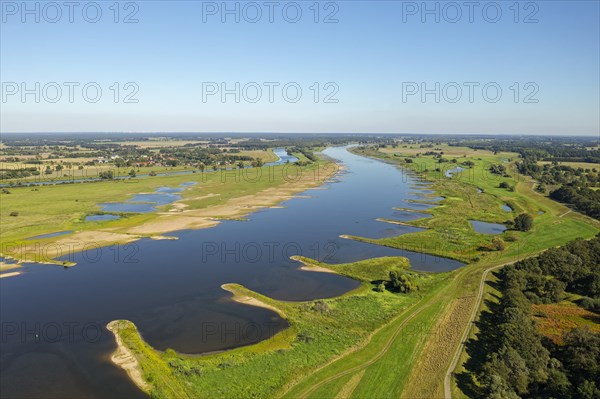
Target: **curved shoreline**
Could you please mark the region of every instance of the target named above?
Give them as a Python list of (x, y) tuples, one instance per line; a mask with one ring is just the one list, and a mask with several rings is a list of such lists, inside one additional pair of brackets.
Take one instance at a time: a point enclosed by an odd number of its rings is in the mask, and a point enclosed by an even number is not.
[(107, 330), (113, 333), (116, 342), (117, 348), (111, 355), (111, 361), (126, 372), (132, 382), (139, 388), (146, 393), (149, 394), (152, 386), (143, 378), (143, 372), (140, 363), (136, 357), (123, 342), (123, 341), (119, 333), (119, 324), (129, 321), (121, 320), (115, 320), (110, 322), (106, 326)]
[(267, 309), (273, 311), (283, 318), (286, 318), (285, 312), (277, 307), (270, 305), (254, 297), (245, 294), (244, 292), (246, 289), (242, 286), (237, 284), (228, 283), (220, 285), (222, 289), (234, 295), (230, 298), (235, 302), (251, 306), (259, 307)]

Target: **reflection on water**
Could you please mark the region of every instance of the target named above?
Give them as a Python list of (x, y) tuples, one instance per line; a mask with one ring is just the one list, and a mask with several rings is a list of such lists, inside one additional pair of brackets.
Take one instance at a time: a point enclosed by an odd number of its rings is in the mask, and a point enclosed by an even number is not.
[[(160, 350), (171, 348), (187, 353), (199, 353), (224, 349), (258, 342), (285, 328), (288, 324), (272, 311), (232, 302), (229, 294), (219, 287), (224, 283), (238, 283), (273, 298), (295, 301), (337, 296), (358, 286), (359, 282), (335, 274), (300, 271), (298, 263), (289, 259), (293, 255), (303, 255), (331, 263), (343, 263), (381, 256), (406, 256), (414, 269), (432, 271), (452, 270), (463, 265), (453, 260), (344, 239), (339, 235), (352, 235), (377, 238), (401, 234), (412, 228), (377, 221), (376, 218), (407, 220), (414, 217), (392, 208), (402, 206), (417, 209), (425, 209), (433, 206), (402, 201), (422, 199), (414, 190), (414, 180), (391, 165), (350, 154), (343, 148), (329, 148), (324, 153), (343, 162), (348, 170), (323, 190), (311, 190), (306, 193), (311, 198), (295, 198), (284, 202), (284, 209), (267, 209), (251, 214), (248, 222), (227, 221), (212, 229), (181, 231), (174, 234), (179, 240), (156, 241), (149, 239), (75, 254), (76, 267), (67, 269), (27, 264), (23, 268), (28, 272), (17, 278), (0, 280), (0, 318), (16, 330), (0, 343), (0, 382), (6, 397), (133, 397), (142, 395), (122, 371), (110, 363), (109, 356), (114, 349), (114, 338), (103, 326), (113, 319), (131, 319), (149, 343)], [(44, 328), (57, 325), (63, 334), (54, 340)], [(67, 334), (67, 326), (73, 326), (74, 334)], [(155, 204), (129, 204), (133, 206), (151, 206)]]

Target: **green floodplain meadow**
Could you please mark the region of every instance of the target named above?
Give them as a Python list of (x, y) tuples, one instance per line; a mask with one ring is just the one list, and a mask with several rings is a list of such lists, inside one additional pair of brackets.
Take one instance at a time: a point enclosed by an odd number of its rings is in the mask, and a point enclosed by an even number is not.
[[(409, 169), (431, 183), (436, 196), (443, 197), (438, 206), (428, 211), (433, 217), (407, 223), (427, 230), (379, 240), (349, 237), (382, 245), (448, 257), (465, 262), (466, 266), (451, 272), (434, 274), (413, 272), (405, 258), (380, 258), (342, 265), (326, 265), (307, 258), (299, 259), (308, 267), (323, 267), (361, 281), (361, 287), (336, 298), (302, 302), (277, 301), (237, 285), (224, 286), (235, 296), (255, 299), (278, 311), (290, 324), (289, 328), (258, 344), (203, 356), (190, 356), (169, 350), (160, 353), (145, 343), (131, 322), (120, 320), (118, 333), (126, 346), (135, 354), (153, 397), (287, 397), (292, 398), (355, 397), (441, 397), (444, 393), (444, 378), (476, 302), (476, 293), (485, 270), (516, 261), (578, 238), (591, 238), (600, 231), (598, 222), (580, 214), (534, 191), (534, 182), (528, 177), (520, 176), (510, 167), (517, 154), (467, 150), (455, 157), (459, 164), (470, 160), (471, 166), (462, 173), (447, 178), (433, 157), (382, 151), (359, 147), (352, 150), (357, 154), (375, 158)], [(490, 250), (491, 236), (475, 232), (467, 220), (501, 223), (521, 213), (534, 215), (534, 227), (528, 232), (507, 231), (499, 235), (506, 244), (503, 250)], [(391, 270), (406, 276), (419, 288), (407, 294), (378, 289)], [(507, 177), (491, 176), (488, 169), (494, 163), (506, 163), (509, 171)], [(453, 383), (452, 388), (455, 397), (464, 396)], [(508, 190), (498, 185), (505, 180), (513, 189)], [(504, 203), (513, 208), (510, 213), (501, 209)], [(457, 371), (467, 355), (462, 352)]]

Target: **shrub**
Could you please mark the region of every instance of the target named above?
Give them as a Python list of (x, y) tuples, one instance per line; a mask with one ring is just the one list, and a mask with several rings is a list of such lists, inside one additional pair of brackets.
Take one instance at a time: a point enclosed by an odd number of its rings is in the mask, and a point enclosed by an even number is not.
[(506, 247), (505, 241), (501, 239), (503, 238), (498, 237), (494, 237), (492, 240), (492, 244), (495, 250), (498, 251), (503, 251)]
[(521, 231), (529, 231), (533, 226), (533, 217), (527, 213), (523, 213), (519, 215), (514, 219), (514, 229)]
[(584, 297), (578, 301), (578, 305), (587, 310), (592, 311), (598, 313), (600, 313), (600, 298), (594, 298)]
[(319, 300), (317, 301), (315, 301), (312, 307), (312, 310), (316, 312), (325, 314), (329, 312), (330, 311), (330, 307), (329, 306), (326, 302)]
[(107, 170), (109, 171), (104, 171), (99, 173), (99, 177), (102, 179), (113, 179), (113, 171), (111, 170)]
[(507, 233), (505, 237), (505, 241), (512, 242), (514, 242), (518, 240), (518, 235), (513, 232), (509, 232), (511, 233)]

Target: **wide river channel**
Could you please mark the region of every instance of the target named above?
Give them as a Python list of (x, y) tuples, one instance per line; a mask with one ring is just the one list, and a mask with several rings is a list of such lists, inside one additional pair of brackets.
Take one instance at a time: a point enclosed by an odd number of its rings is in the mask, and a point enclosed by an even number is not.
[(0, 279), (0, 380), (2, 397), (57, 397), (144, 397), (122, 370), (111, 363), (110, 356), (115, 349), (114, 337), (104, 326), (115, 318), (134, 321), (147, 343), (160, 350), (171, 348), (184, 353), (199, 354), (251, 344), (266, 339), (288, 325), (273, 311), (232, 302), (230, 294), (219, 287), (225, 283), (238, 283), (263, 294), (281, 300), (300, 301), (337, 296), (358, 286), (358, 282), (335, 274), (301, 271), (299, 263), (288, 259), (293, 255), (302, 255), (332, 263), (343, 263), (384, 256), (407, 256), (413, 269), (434, 272), (453, 270), (463, 265), (457, 261), (344, 239), (339, 235), (352, 235), (373, 238), (389, 237), (419, 230), (415, 228), (376, 221), (377, 218), (405, 221), (427, 216), (392, 208), (424, 209), (424, 205), (410, 201), (427, 200), (428, 185), (391, 165), (352, 154), (344, 146), (324, 150), (326, 155), (341, 162), (346, 171), (320, 188), (309, 190), (281, 204), (283, 208), (264, 209), (251, 214), (248, 221), (226, 221), (213, 228), (172, 233), (178, 240), (146, 240), (74, 254), (75, 267), (66, 269), (50, 265), (25, 264), (21, 276)]

